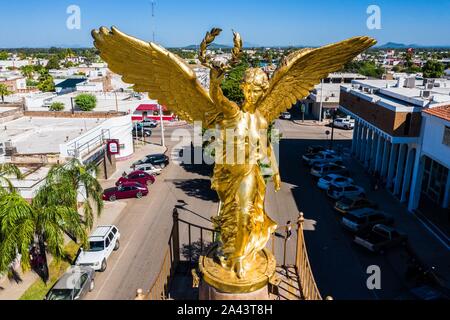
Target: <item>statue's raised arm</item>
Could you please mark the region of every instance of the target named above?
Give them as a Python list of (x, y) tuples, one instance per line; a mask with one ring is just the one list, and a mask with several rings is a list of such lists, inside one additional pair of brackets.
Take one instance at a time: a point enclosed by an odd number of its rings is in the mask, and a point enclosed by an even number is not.
[(338, 43), (332, 44), (316, 49), (303, 49), (295, 52), (288, 56), (285, 60), (279, 67), (272, 77), (269, 88), (260, 102), (258, 106), (259, 113), (262, 113), (269, 123), (273, 121), (279, 117), (281, 113), (286, 111), (294, 105), (299, 100), (306, 98), (315, 85), (319, 84), (321, 80), (327, 77), (329, 73), (339, 71), (345, 63), (349, 62), (358, 55), (375, 44), (375, 40), (369, 37), (355, 37)]

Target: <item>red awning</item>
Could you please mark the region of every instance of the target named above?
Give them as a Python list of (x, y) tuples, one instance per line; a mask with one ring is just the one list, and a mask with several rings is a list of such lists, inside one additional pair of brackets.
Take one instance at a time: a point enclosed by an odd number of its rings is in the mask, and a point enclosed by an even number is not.
[[(146, 112), (151, 111), (159, 111), (158, 105), (154, 104), (142, 104), (137, 107), (136, 111)], [(163, 111), (167, 111), (167, 109), (164, 105), (163, 107)]]

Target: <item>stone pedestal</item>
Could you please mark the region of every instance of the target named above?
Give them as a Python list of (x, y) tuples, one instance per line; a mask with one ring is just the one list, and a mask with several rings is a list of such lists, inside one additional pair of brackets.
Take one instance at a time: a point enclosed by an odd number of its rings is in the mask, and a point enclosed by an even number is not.
[(239, 300), (270, 300), (268, 286), (262, 288), (256, 291), (248, 293), (227, 293), (221, 292), (204, 281), (202, 280), (199, 287), (199, 300), (203, 301), (208, 300), (228, 301)]
[(222, 265), (218, 256), (218, 244), (214, 244), (206, 254), (200, 257), (199, 264), (199, 268), (201, 276), (201, 281), (199, 289), (199, 300), (269, 300), (269, 293), (268, 286), (270, 279), (274, 276), (276, 268), (276, 261), (272, 254), (265, 248), (257, 254), (252, 266), (246, 272), (245, 277), (240, 278), (231, 270)]

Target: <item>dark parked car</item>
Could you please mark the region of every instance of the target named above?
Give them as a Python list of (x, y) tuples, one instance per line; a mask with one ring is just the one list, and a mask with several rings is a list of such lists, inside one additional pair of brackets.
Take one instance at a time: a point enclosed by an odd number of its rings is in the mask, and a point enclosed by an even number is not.
[(143, 171), (139, 171), (134, 171), (127, 175), (122, 177), (116, 182), (116, 186), (118, 186), (128, 182), (137, 182), (143, 185), (147, 185), (152, 184), (157, 180), (154, 176), (147, 173)]
[(132, 131), (133, 137), (151, 137), (152, 133), (152, 131), (151, 130), (147, 128), (137, 127), (138, 128), (134, 127)]
[(368, 208), (364, 208), (362, 209), (354, 210), (347, 213), (342, 219), (342, 225), (347, 229), (355, 233), (364, 232), (371, 229), (374, 226), (378, 224), (390, 225), (393, 224), (394, 220), (392, 217), (383, 212), (376, 210)]
[(146, 186), (136, 182), (126, 182), (114, 188), (106, 189), (103, 194), (103, 200), (114, 201), (118, 199), (135, 198), (141, 198), (149, 194), (148, 189)]
[(334, 209), (342, 214), (346, 214), (350, 211), (363, 208), (367, 208), (378, 209), (378, 205), (365, 198), (356, 197), (354, 198), (349, 197), (345, 197), (340, 199), (340, 200), (336, 202)]
[(407, 237), (405, 234), (399, 232), (393, 228), (381, 224), (377, 224), (368, 232), (363, 234), (355, 235), (354, 242), (367, 249), (373, 252), (377, 252), (382, 253), (388, 248), (401, 244), (406, 245)]
[(339, 174), (348, 177), (350, 174), (349, 170), (344, 166), (333, 163), (322, 163), (314, 165), (311, 169), (310, 173), (313, 177), (318, 178), (320, 178), (326, 175), (331, 174)]
[(134, 163), (133, 166), (136, 166), (144, 164), (149, 164), (149, 163), (155, 166), (160, 166), (158, 167), (165, 168), (169, 163), (169, 157), (163, 154), (152, 154), (154, 155), (149, 155), (144, 158), (141, 160)]
[(311, 145), (313, 146), (309, 146), (306, 150), (306, 153), (309, 154), (316, 154), (323, 151), (326, 151), (327, 149), (326, 147), (318, 145)]
[(46, 295), (45, 300), (80, 300), (87, 295), (86, 294), (94, 289), (95, 284), (94, 283), (95, 271), (92, 267), (78, 266), (72, 266), (55, 284), (49, 291)]

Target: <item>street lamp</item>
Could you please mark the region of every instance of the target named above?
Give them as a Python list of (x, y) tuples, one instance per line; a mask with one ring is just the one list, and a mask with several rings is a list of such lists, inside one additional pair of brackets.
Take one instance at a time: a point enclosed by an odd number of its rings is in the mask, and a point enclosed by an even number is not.
[(330, 147), (331, 151), (333, 149), (334, 135), (334, 123), (337, 115), (337, 111), (338, 110), (335, 109), (331, 110), (332, 119), (331, 126), (332, 127), (331, 134)]

